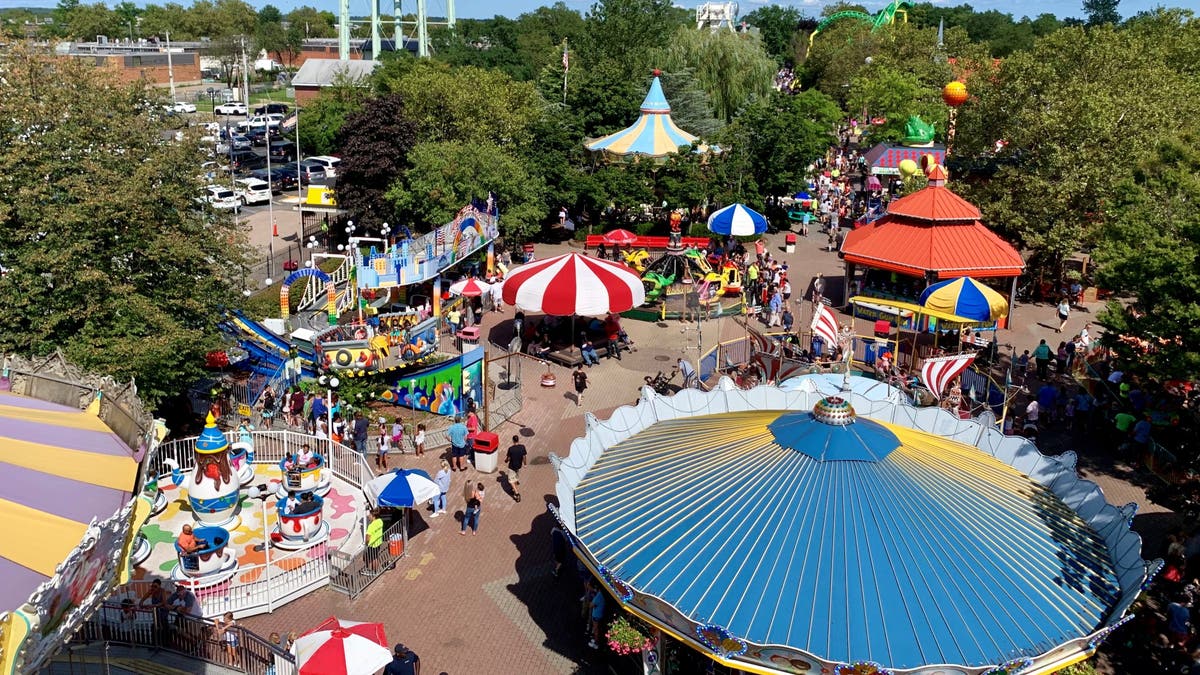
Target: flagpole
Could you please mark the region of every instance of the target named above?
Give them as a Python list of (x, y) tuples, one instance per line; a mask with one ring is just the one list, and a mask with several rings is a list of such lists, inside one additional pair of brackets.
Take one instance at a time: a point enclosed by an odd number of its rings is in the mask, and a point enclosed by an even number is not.
[(563, 70), (563, 85), (562, 89), (563, 97), (563, 104), (565, 107), (567, 100), (567, 78), (569, 70), (569, 66), (568, 45), (567, 38), (564, 38), (563, 43), (563, 56), (562, 60)]

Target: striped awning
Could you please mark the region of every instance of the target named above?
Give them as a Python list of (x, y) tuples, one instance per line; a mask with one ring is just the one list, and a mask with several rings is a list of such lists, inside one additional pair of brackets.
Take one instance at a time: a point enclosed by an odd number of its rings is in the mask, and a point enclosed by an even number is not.
[(126, 505), (136, 484), (139, 465), (134, 452), (93, 413), (0, 391), (0, 503), (0, 522), (4, 522), (4, 536), (0, 538), (0, 611), (15, 609), (26, 602), (35, 588), (53, 576), (56, 568), (80, 542), (92, 519), (107, 519)]
[(662, 90), (660, 80), (656, 76), (641, 106), (639, 119), (630, 127), (610, 135), (588, 142), (585, 146), (588, 150), (620, 156), (634, 156), (661, 157), (678, 152), (681, 146), (689, 146), (698, 139), (678, 127), (671, 118), (669, 105)]

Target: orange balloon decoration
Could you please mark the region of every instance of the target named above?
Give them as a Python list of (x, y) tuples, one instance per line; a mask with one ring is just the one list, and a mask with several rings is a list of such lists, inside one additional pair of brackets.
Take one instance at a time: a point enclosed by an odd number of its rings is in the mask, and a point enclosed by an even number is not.
[(963, 104), (967, 100), (969, 95), (965, 84), (960, 81), (952, 81), (943, 87), (942, 96), (943, 100), (947, 105), (955, 108)]

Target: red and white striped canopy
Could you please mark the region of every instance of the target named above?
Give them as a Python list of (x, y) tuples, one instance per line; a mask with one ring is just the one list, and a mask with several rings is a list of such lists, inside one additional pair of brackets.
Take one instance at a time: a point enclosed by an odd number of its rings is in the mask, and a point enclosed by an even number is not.
[(929, 390), (939, 399), (951, 382), (963, 372), (972, 363), (976, 355), (974, 353), (937, 357), (926, 358), (921, 365), (921, 378)]
[(645, 291), (641, 279), (628, 268), (619, 263), (587, 257), (576, 253), (570, 253), (523, 265), (510, 271), (504, 282), (503, 301), (525, 311), (557, 316), (597, 316), (612, 312), (624, 312), (645, 302)]
[(836, 317), (829, 308), (822, 303), (818, 302), (814, 306), (814, 311), (811, 326), (814, 335), (820, 336), (831, 351), (838, 347), (839, 328)]
[(298, 638), (292, 647), (299, 675), (371, 675), (391, 662), (391, 651), (388, 647), (382, 624), (345, 621), (331, 617)]
[(490, 289), (491, 285), (473, 277), (456, 282), (449, 287), (449, 292), (453, 294), (468, 297), (479, 297), (487, 293)]

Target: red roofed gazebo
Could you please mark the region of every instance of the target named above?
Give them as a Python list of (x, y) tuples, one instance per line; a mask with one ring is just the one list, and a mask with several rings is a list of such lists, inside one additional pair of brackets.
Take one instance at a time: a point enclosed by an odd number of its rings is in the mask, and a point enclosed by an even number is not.
[[(977, 208), (945, 187), (947, 176), (943, 167), (935, 166), (929, 173), (929, 187), (889, 203), (886, 215), (847, 234), (840, 252), (846, 264), (847, 289), (861, 283), (860, 294), (895, 300), (915, 301), (925, 287), (939, 280), (967, 276), (983, 280), (1013, 279), (1003, 284), (1011, 307), (1017, 277), (1024, 271), (1024, 261), (1016, 249), (980, 222), (981, 214)], [(858, 266), (864, 267), (860, 276)]]

